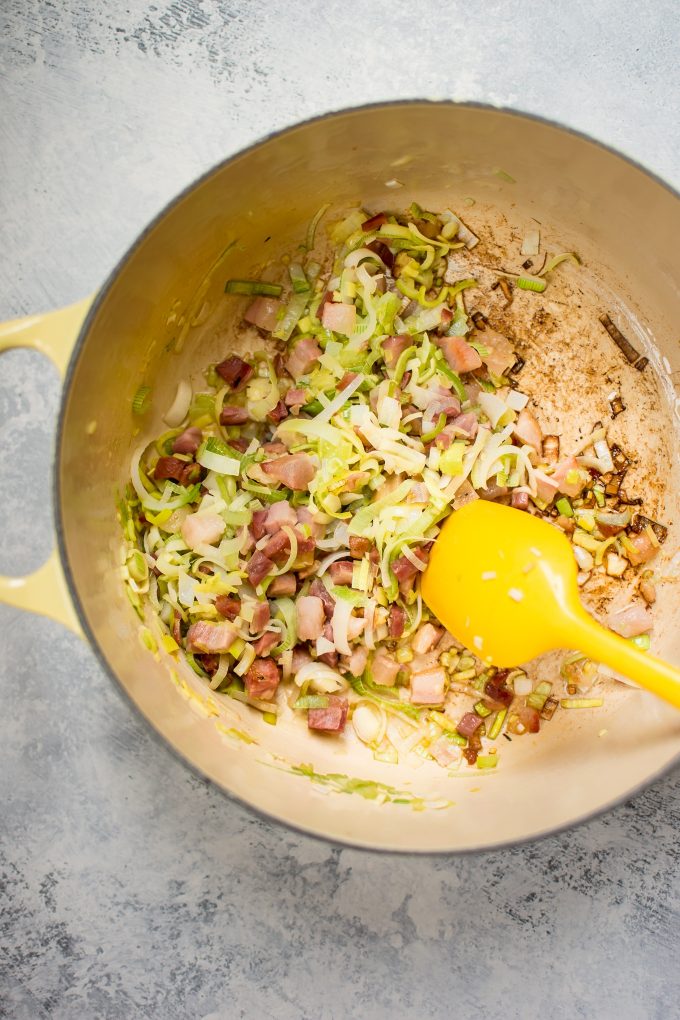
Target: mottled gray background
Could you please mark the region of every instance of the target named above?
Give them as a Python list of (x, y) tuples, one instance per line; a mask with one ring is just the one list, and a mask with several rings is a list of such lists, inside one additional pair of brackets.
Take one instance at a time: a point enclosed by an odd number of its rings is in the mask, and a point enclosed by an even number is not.
[[(626, 806), (573, 832), (522, 849), (463, 859), (395, 859), (329, 847), (258, 820), (188, 772), (124, 704), (88, 650), (56, 625), (0, 606), (0, 1015), (22, 1020), (92, 1018), (343, 1020), (347, 1018), (667, 1018), (679, 1016), (678, 773), (668, 777)], [(676, 0), (590, 2), (377, 0), (371, 3), (229, 0), (4, 0), (0, 5), (0, 317), (62, 305), (95, 289), (136, 234), (172, 194), (215, 161), (264, 132), (338, 105), (418, 94), (485, 100), (556, 117), (629, 153), (680, 185), (679, 28)], [(49, 468), (58, 388), (55, 370), (38, 356), (11, 351), (0, 366), (0, 570), (18, 572), (38, 565), (50, 546)], [(644, 256), (643, 210), (630, 235)]]

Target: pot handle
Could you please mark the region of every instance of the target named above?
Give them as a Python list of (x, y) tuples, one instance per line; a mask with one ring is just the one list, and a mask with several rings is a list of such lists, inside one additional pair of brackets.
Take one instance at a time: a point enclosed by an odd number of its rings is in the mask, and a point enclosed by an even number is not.
[[(49, 357), (56, 366), (63, 380), (81, 326), (93, 301), (93, 295), (79, 302), (53, 312), (13, 320), (0, 324), (0, 353), (11, 348), (32, 348)], [(79, 621), (72, 604), (58, 553), (54, 549), (46, 561), (36, 572), (24, 577), (8, 577), (0, 575), (0, 602), (47, 616), (65, 625), (79, 636), (83, 636)]]

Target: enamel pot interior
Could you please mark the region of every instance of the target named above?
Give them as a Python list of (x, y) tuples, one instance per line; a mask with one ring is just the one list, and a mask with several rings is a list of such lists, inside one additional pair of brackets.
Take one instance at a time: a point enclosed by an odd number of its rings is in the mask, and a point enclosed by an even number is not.
[[(361, 744), (309, 735), (301, 719), (268, 726), (255, 711), (213, 695), (187, 668), (172, 682), (168, 660), (157, 660), (139, 644), (139, 622), (120, 583), (121, 538), (115, 502), (127, 479), (131, 451), (144, 437), (158, 434), (180, 377), (200, 382), (204, 366), (248, 345), (237, 326), (245, 305), (223, 294), (225, 278), (256, 274), (267, 261), (303, 240), (307, 224), (322, 204), (331, 203), (327, 219), (360, 202), (367, 210), (404, 209), (416, 199), (424, 208), (457, 210), (486, 242), (497, 263), (537, 219), (549, 251), (577, 250), (584, 266), (532, 304), (522, 298), (515, 310), (487, 310), (527, 354), (529, 391), (557, 416), (563, 433), (608, 414), (606, 395), (617, 388), (627, 404), (625, 441), (639, 454), (639, 484), (654, 488), (655, 509), (664, 523), (673, 523), (677, 490), (676, 412), (672, 382), (680, 369), (676, 331), (680, 308), (675, 262), (680, 225), (680, 201), (666, 187), (620, 156), (545, 122), (497, 110), (448, 104), (404, 103), (353, 110), (304, 124), (262, 142), (212, 171), (171, 205), (138, 241), (107, 284), (82, 331), (63, 406), (58, 457), (58, 506), (62, 551), (73, 593), (87, 631), (121, 685), (149, 721), (184, 758), (230, 794), (282, 821), (321, 836), (366, 847), (416, 851), (461, 851), (525, 840), (574, 823), (629, 795), (671, 764), (680, 752), (680, 715), (641, 691), (618, 685), (600, 711), (560, 713), (538, 734), (502, 744), (502, 762), (492, 774), (465, 769), (454, 779), (432, 762), (413, 769), (376, 762)], [(385, 789), (386, 802), (339, 792), (290, 770), (304, 762), (317, 772), (378, 781), (426, 805), (419, 811)], [(670, 580), (661, 586), (654, 649), (678, 663), (677, 598)], [(605, 310), (651, 360), (644, 374), (627, 365), (596, 318)], [(142, 381), (153, 385), (153, 410), (141, 422), (131, 415), (131, 399)], [(663, 559), (671, 564), (674, 540), (672, 528)]]

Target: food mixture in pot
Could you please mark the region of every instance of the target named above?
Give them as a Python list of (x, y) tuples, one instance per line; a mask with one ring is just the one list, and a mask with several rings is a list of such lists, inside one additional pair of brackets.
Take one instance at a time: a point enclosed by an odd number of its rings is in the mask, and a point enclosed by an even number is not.
[[(546, 519), (569, 534), (582, 585), (599, 575), (634, 587), (633, 597), (607, 620), (614, 631), (648, 648), (655, 591), (652, 562), (666, 536), (666, 527), (646, 515), (641, 496), (625, 487), (631, 452), (608, 440), (608, 423), (625, 409), (618, 393), (609, 394), (610, 418), (589, 423), (582, 442), (565, 446), (559, 435), (543, 432), (540, 397), (522, 392), (523, 361), (511, 340), (476, 308), (484, 288), (497, 289), (508, 306), (520, 290), (542, 294), (558, 274), (580, 271), (575, 253), (542, 254), (538, 228), (522, 238), (519, 272), (508, 273), (484, 252), (474, 233), (450, 209), (431, 213), (414, 204), (403, 214), (354, 211), (330, 228), (327, 259), (314, 261), (316, 216), (304, 245), (263, 279), (228, 279), (226, 295), (243, 302), (243, 320), (253, 335), (247, 358), (224, 351), (224, 360), (205, 367), (205, 384), (197, 390), (183, 381), (165, 418), (169, 430), (133, 453), (130, 484), (119, 509), (127, 541), (124, 574), (132, 604), (160, 620), (164, 650), (181, 657), (220, 695), (247, 703), (273, 725), (284, 712), (300, 714), (310, 730), (340, 741), (349, 726), (378, 760), (395, 763), (413, 751), (443, 767), (495, 768), (499, 741), (537, 732), (562, 709), (597, 709), (603, 702), (591, 689), (597, 667), (577, 652), (565, 657), (560, 676), (531, 680), (523, 669), (495, 670), (447, 634), (422, 603), (418, 582), (444, 518), (472, 499), (498, 500)], [(601, 322), (628, 361), (643, 372), (647, 363), (605, 315)], [(145, 414), (150, 392), (143, 386), (132, 405), (135, 414)]]

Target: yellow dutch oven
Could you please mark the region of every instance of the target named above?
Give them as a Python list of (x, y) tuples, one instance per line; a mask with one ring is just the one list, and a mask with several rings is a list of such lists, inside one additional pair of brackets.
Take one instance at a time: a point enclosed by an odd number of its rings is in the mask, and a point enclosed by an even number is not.
[[(640, 458), (659, 468), (653, 479), (667, 525), (677, 517), (677, 400), (671, 381), (680, 377), (680, 294), (677, 269), (680, 200), (666, 185), (619, 155), (579, 135), (527, 116), (474, 105), (404, 101), (336, 113), (283, 131), (226, 160), (177, 197), (137, 240), (95, 298), (56, 312), (4, 324), (0, 331), (0, 348), (31, 346), (51, 357), (64, 377), (55, 466), (57, 551), (37, 573), (25, 578), (0, 578), (0, 600), (49, 616), (85, 635), (134, 704), (180, 755), (232, 796), (274, 818), (318, 836), (368, 848), (423, 852), (464, 852), (523, 841), (570, 826), (632, 795), (676, 762), (680, 753), (680, 716), (638, 689), (619, 687), (598, 712), (560, 713), (539, 735), (512, 741), (493, 774), (464, 768), (454, 777), (430, 762), (417, 769), (374, 761), (363, 745), (311, 735), (295, 720), (272, 727), (241, 704), (214, 695), (183, 665), (141, 646), (138, 620), (124, 592), (120, 574), (122, 540), (115, 499), (126, 484), (132, 448), (161, 429), (161, 414), (172, 402), (177, 383), (238, 348), (236, 323), (242, 308), (222, 296), (225, 278), (254, 274), (263, 263), (297, 244), (318, 207), (331, 202), (330, 216), (360, 201), (371, 210), (419, 203), (428, 208), (458, 207), (465, 198), (478, 232), (511, 241), (514, 225), (540, 220), (542, 232), (581, 254), (585, 266), (580, 301), (552, 312), (570, 336), (569, 352), (582, 348), (595, 382), (601, 391), (614, 365)], [(678, 598), (669, 579), (656, 606), (656, 650), (671, 661), (679, 661)], [(652, 360), (644, 374), (627, 367), (597, 322), (596, 311), (613, 313)], [(574, 386), (575, 366), (565, 360), (564, 378), (546, 382), (546, 399), (563, 391), (571, 414), (591, 417), (592, 388)], [(558, 335), (544, 321), (526, 327), (546, 347), (530, 355), (541, 372)], [(131, 400), (141, 382), (153, 386), (153, 410), (140, 424), (131, 414)]]

